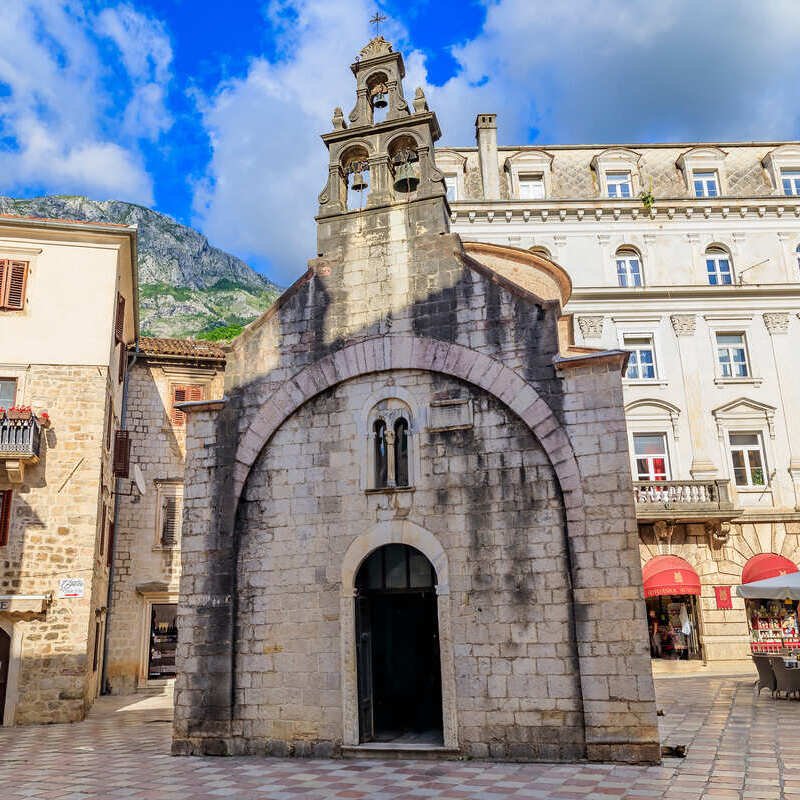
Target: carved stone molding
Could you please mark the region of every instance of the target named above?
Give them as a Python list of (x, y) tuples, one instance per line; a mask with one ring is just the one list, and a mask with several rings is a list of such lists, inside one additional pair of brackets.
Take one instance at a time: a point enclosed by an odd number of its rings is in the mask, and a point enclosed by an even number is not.
[(691, 336), (695, 334), (696, 330), (696, 315), (692, 314), (673, 314), (670, 318), (674, 331), (677, 336)]
[(580, 316), (577, 320), (582, 336), (586, 339), (596, 339), (602, 337), (604, 320), (604, 316)]
[(653, 531), (658, 541), (668, 543), (671, 541), (675, 526), (675, 522), (664, 520), (658, 520), (653, 523)]
[(780, 334), (786, 334), (788, 330), (790, 315), (785, 312), (767, 312), (763, 314), (763, 320), (768, 331), (771, 335)]
[(711, 545), (718, 544), (724, 544), (728, 542), (731, 530), (731, 526), (729, 522), (722, 522), (711, 520), (704, 523), (704, 529), (706, 534), (709, 538)]

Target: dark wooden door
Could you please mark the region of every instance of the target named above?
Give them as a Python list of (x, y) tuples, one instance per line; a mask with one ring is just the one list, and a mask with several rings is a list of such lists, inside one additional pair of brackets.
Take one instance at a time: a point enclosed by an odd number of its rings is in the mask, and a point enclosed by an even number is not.
[(371, 610), (369, 597), (355, 597), (357, 668), (359, 725), (361, 742), (373, 741), (374, 736), (374, 700), (372, 650)]
[(0, 726), (2, 726), (5, 708), (6, 692), (9, 670), (11, 642), (10, 636), (0, 629)]

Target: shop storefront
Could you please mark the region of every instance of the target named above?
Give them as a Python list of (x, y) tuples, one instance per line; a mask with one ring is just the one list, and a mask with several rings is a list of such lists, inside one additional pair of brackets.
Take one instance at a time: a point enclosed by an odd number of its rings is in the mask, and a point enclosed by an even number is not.
[(148, 680), (158, 680), (176, 677), (175, 660), (177, 644), (177, 604), (169, 603), (150, 605), (151, 613), (149, 636), (149, 652), (147, 674)]
[(656, 659), (679, 660), (701, 659), (702, 655), (699, 632), (698, 598), (701, 592), (700, 580), (697, 574), (686, 561), (675, 556), (664, 555), (651, 558), (643, 568), (644, 593), (646, 599), (651, 656)]

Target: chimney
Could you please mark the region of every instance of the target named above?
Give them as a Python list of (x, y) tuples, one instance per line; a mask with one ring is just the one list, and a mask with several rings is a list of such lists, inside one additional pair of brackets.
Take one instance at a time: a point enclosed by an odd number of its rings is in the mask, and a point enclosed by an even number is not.
[(497, 135), (496, 114), (491, 114), (479, 114), (476, 118), (475, 127), (483, 187), (483, 198), (489, 200), (500, 199), (499, 169), (497, 143)]

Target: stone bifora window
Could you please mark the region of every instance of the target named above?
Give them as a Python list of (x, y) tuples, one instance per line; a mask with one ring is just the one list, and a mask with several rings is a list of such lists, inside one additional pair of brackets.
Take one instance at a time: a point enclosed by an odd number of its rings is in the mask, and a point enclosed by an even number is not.
[(409, 411), (401, 401), (389, 400), (380, 402), (370, 413), (370, 435), (372, 442), (369, 454), (371, 482), (370, 488), (377, 489), (408, 488), (412, 485), (412, 472), (410, 464), (410, 444), (411, 436)]

